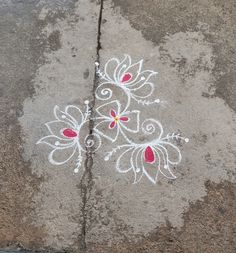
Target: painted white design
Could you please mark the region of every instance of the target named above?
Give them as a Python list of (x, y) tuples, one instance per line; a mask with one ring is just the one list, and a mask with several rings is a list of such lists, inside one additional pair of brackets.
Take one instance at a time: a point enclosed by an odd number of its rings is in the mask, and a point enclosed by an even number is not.
[(141, 60), (136, 63), (132, 63), (131, 57), (129, 55), (125, 55), (123, 60), (120, 61), (119, 59), (115, 58), (110, 59), (105, 65), (103, 73), (99, 68), (98, 63), (96, 63), (97, 68), (97, 72), (100, 77), (102, 81), (98, 86), (96, 90), (96, 98), (100, 100), (107, 100), (111, 98), (113, 94), (112, 89), (108, 87), (114, 85), (122, 89), (128, 98), (127, 104), (127, 108), (129, 107), (131, 99), (132, 99), (141, 104), (146, 105), (150, 105), (156, 103), (160, 103), (160, 99), (158, 98), (152, 101), (148, 100), (153, 93), (154, 89), (154, 85), (151, 81), (151, 77), (158, 74), (157, 72), (150, 70), (142, 70), (143, 60)]
[[(97, 108), (96, 111), (99, 116), (93, 120), (100, 121), (94, 128), (95, 132), (113, 142), (114, 142), (118, 139), (119, 133), (123, 133), (127, 131), (133, 133), (137, 133), (139, 130), (139, 117), (140, 111), (136, 110), (130, 111), (121, 111), (121, 105), (119, 101), (118, 100), (114, 100), (114, 101), (109, 102), (102, 105)], [(103, 129), (108, 129), (110, 130), (105, 131), (105, 133)], [(124, 134), (125, 138), (127, 138), (126, 134), (125, 136)]]
[[(130, 171), (134, 172), (134, 183), (139, 182), (143, 176), (146, 176), (154, 185), (157, 181), (159, 173), (169, 179), (175, 179), (176, 177), (171, 170), (171, 166), (179, 164), (182, 158), (181, 153), (179, 148), (170, 141), (176, 140), (179, 141), (189, 142), (189, 139), (181, 137), (180, 134), (173, 133), (163, 137), (163, 129), (161, 123), (153, 119), (148, 119), (143, 122), (141, 129), (143, 133), (148, 135), (157, 132), (158, 136), (153, 140), (149, 142), (143, 143), (135, 143), (130, 140), (128, 144), (120, 145), (115, 148), (104, 157), (105, 161), (108, 161), (113, 155), (121, 150), (121, 154), (119, 155), (116, 164), (116, 168), (118, 172), (122, 173), (126, 173)], [(175, 158), (171, 158), (172, 155)]]
[(48, 158), (49, 162), (54, 165), (63, 165), (74, 157), (76, 156), (76, 167), (73, 172), (78, 173), (83, 159), (82, 153), (86, 151), (88, 147), (94, 146), (94, 137), (98, 139), (98, 144), (97, 148), (99, 148), (101, 144), (100, 136), (95, 133), (85, 136), (85, 138), (80, 138), (80, 134), (81, 130), (85, 124), (89, 122), (89, 119), (91, 112), (89, 108), (89, 101), (85, 101), (86, 108), (86, 112), (83, 114), (79, 108), (73, 105), (66, 106), (64, 111), (60, 110), (58, 106), (54, 106), (54, 114), (55, 120), (49, 122), (45, 124), (50, 134), (42, 138), (36, 144), (45, 144), (51, 147), (52, 151), (49, 153)]
[[(174, 133), (163, 135), (163, 128), (160, 122), (154, 119), (147, 119), (140, 124), (140, 110), (129, 110), (130, 105), (132, 100), (140, 104), (149, 106), (156, 103), (160, 103), (160, 99), (149, 100), (154, 90), (154, 85), (151, 81), (151, 77), (158, 73), (151, 70), (142, 70), (143, 60), (133, 64), (130, 55), (125, 55), (123, 61), (113, 57), (105, 64), (104, 71), (101, 70), (96, 62), (96, 74), (100, 77), (101, 81), (97, 88), (95, 93), (97, 100), (103, 102), (95, 110), (95, 117), (91, 118), (91, 112), (89, 106), (89, 101), (85, 101), (86, 109), (84, 115), (78, 107), (72, 105), (66, 106), (64, 111), (61, 111), (58, 106), (55, 106), (54, 111), (55, 120), (47, 123), (46, 124), (50, 134), (39, 140), (36, 144), (44, 144), (49, 145), (52, 149), (48, 156), (49, 162), (55, 165), (61, 165), (76, 157), (76, 164), (75, 173), (79, 172), (82, 161), (82, 154), (91, 149), (94, 153), (101, 145), (101, 136), (114, 144), (121, 135), (125, 143), (117, 146), (105, 155), (104, 161), (108, 161), (115, 154), (117, 158), (116, 163), (116, 170), (123, 174), (132, 172), (134, 175), (134, 183), (139, 182), (143, 176), (155, 184), (160, 174), (169, 179), (175, 179), (176, 177), (173, 173), (172, 168), (180, 163), (182, 158), (180, 150), (174, 143), (188, 142), (190, 140)], [(95, 121), (94, 133), (83, 138), (81, 134), (81, 129), (91, 120)], [(153, 136), (150, 141), (144, 143), (134, 142), (130, 137), (131, 134), (141, 135), (148, 137)], [(120, 102), (118, 99), (114, 99), (113, 91), (116, 87), (124, 93), (127, 99), (125, 104)]]

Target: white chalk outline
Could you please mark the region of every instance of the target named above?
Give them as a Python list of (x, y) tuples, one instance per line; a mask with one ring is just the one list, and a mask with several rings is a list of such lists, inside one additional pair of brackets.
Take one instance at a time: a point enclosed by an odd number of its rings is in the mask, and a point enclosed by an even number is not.
[[(85, 153), (88, 147), (94, 146), (94, 141), (91, 137), (91, 135), (88, 135), (82, 140), (76, 136), (75, 138), (69, 138), (63, 137), (62, 133), (55, 134), (52, 130), (51, 124), (59, 124), (63, 123), (68, 129), (68, 127), (74, 131), (79, 135), (80, 131), (84, 124), (89, 122), (91, 112), (89, 106), (89, 101), (85, 100), (86, 110), (84, 114), (81, 111), (77, 106), (71, 105), (66, 106), (64, 111), (61, 111), (57, 105), (54, 108), (54, 116), (56, 120), (45, 123), (46, 126), (50, 134), (40, 139), (36, 144), (45, 144), (51, 147), (52, 151), (49, 153), (48, 158), (49, 162), (54, 165), (62, 165), (69, 161), (78, 152), (76, 163), (76, 167), (74, 170), (75, 173), (78, 173), (82, 163), (83, 158), (81, 153)], [(67, 150), (72, 147), (72, 151), (68, 158), (63, 161), (57, 161), (53, 156), (56, 151), (61, 150)], [(80, 113), (81, 118), (80, 122), (69, 113), (69, 109), (73, 109)], [(98, 138), (97, 145), (96, 151), (101, 145), (101, 138), (95, 133), (92, 135)], [(54, 142), (51, 142), (53, 138)]]
[[(45, 144), (54, 149), (49, 153), (48, 158), (49, 162), (54, 165), (61, 165), (66, 163), (78, 152), (76, 167), (73, 172), (78, 173), (82, 163), (82, 153), (88, 152), (88, 148), (94, 147), (96, 142), (97, 148), (92, 150), (95, 151), (101, 146), (101, 136), (114, 143), (115, 143), (121, 134), (125, 140), (127, 144), (119, 145), (108, 152), (104, 159), (107, 161), (116, 153), (121, 152), (117, 157), (116, 166), (116, 170), (120, 173), (124, 174), (133, 171), (134, 175), (134, 183), (139, 182), (144, 175), (151, 183), (156, 184), (159, 173), (169, 179), (174, 179), (177, 177), (172, 173), (171, 167), (177, 165), (181, 162), (182, 156), (179, 148), (171, 142), (176, 141), (182, 141), (187, 142), (190, 140), (175, 133), (168, 134), (163, 137), (163, 128), (160, 122), (154, 119), (146, 119), (140, 125), (140, 110), (129, 110), (131, 100), (143, 105), (159, 104), (161, 99), (149, 100), (154, 90), (154, 85), (149, 79), (158, 73), (151, 70), (142, 70), (143, 64), (143, 59), (133, 64), (130, 56), (126, 54), (121, 62), (118, 58), (112, 58), (105, 64), (103, 73), (99, 67), (99, 63), (96, 63), (96, 73), (102, 81), (98, 86), (95, 93), (96, 98), (100, 101), (106, 102), (96, 108), (97, 115), (92, 118), (89, 106), (89, 101), (85, 101), (86, 107), (84, 115), (79, 108), (73, 105), (66, 106), (64, 111), (60, 111), (58, 106), (54, 106), (54, 115), (56, 119), (45, 124), (51, 134), (40, 139), (36, 144)], [(81, 127), (92, 119), (96, 122), (94, 129), (94, 134), (86, 136), (83, 142), (84, 148), (79, 138), (69, 138), (56, 135), (51, 128), (51, 124), (63, 123), (68, 126), (80, 136)], [(127, 133), (135, 134), (141, 132), (145, 135), (158, 135), (151, 140), (144, 143), (137, 143), (131, 140)], [(144, 154), (147, 147), (151, 148), (155, 159), (152, 163), (152, 166), (156, 166), (152, 176), (147, 167), (149, 164), (144, 160)], [(122, 107), (121, 103), (118, 99), (112, 100), (113, 94), (112, 89), (114, 85), (122, 90), (127, 98), (126, 104)], [(72, 151), (69, 157), (63, 161), (59, 162), (52, 157), (57, 150), (64, 150), (72, 147)], [(141, 96), (134, 93), (147, 86), (150, 88), (147, 94)], [(81, 118), (80, 122), (68, 112), (72, 108), (80, 114)], [(169, 154), (170, 147), (176, 156), (176, 160), (171, 160)], [(125, 83), (122, 78), (129, 73), (129, 79)], [(129, 159), (122, 160), (124, 156), (129, 153)], [(112, 131), (116, 131), (114, 137), (110, 136)], [(135, 128), (133, 130), (129, 125), (130, 121)], [(108, 111), (113, 110), (114, 117)], [(57, 140), (53, 143), (49, 141), (52, 139)], [(132, 120), (132, 114), (134, 116), (135, 124)], [(101, 129), (102, 124), (107, 129)], [(122, 123), (122, 117), (126, 119)], [(114, 121), (111, 128), (109, 125)], [(105, 115), (103, 108), (107, 111)]]

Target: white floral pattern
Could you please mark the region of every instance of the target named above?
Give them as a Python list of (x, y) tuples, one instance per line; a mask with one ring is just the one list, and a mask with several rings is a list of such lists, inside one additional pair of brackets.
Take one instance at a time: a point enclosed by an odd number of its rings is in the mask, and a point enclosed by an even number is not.
[[(129, 110), (130, 105), (132, 100), (143, 105), (151, 105), (155, 103), (160, 103), (160, 99), (148, 100), (154, 92), (154, 85), (151, 81), (151, 77), (158, 73), (151, 70), (142, 70), (143, 60), (133, 64), (129, 55), (125, 55), (123, 61), (116, 58), (110, 59), (105, 65), (104, 72), (101, 71), (97, 62), (96, 65), (96, 74), (100, 77), (101, 81), (96, 90), (96, 98), (103, 103), (95, 109), (96, 115), (92, 119), (89, 106), (89, 102), (85, 100), (86, 110), (84, 115), (78, 107), (72, 105), (66, 106), (64, 111), (61, 111), (58, 106), (55, 106), (54, 111), (55, 120), (45, 124), (50, 134), (38, 140), (37, 144), (45, 144), (53, 148), (48, 157), (49, 162), (55, 165), (61, 165), (76, 157), (76, 164), (75, 173), (79, 172), (83, 158), (82, 154), (89, 150), (87, 149), (95, 146), (94, 138), (97, 138), (97, 147), (92, 149), (95, 151), (101, 146), (101, 136), (114, 143), (122, 136), (126, 143), (113, 148), (105, 157), (105, 161), (108, 161), (113, 155), (117, 154), (116, 166), (116, 170), (120, 173), (124, 174), (132, 172), (134, 175), (134, 183), (139, 182), (144, 176), (151, 182), (155, 184), (160, 174), (169, 179), (174, 179), (177, 177), (173, 174), (172, 167), (180, 163), (182, 158), (180, 150), (173, 142), (187, 142), (190, 140), (174, 133), (163, 136), (163, 128), (160, 122), (154, 119), (147, 119), (140, 125), (140, 110)], [(127, 100), (125, 105), (116, 99), (112, 100), (113, 96), (113, 86), (120, 89), (125, 93)], [(83, 126), (91, 120), (95, 122), (93, 133), (83, 138), (80, 133)], [(134, 142), (129, 138), (128, 134), (137, 133), (148, 137), (153, 136), (150, 141), (143, 143)]]
[[(76, 161), (76, 167), (74, 170), (75, 173), (78, 173), (80, 167), (83, 159), (82, 152), (86, 152), (86, 147), (90, 147), (91, 143), (89, 134), (84, 139), (84, 143), (82, 144), (80, 136), (80, 131), (84, 124), (89, 121), (90, 112), (88, 104), (88, 101), (85, 101), (86, 107), (86, 111), (84, 115), (79, 108), (73, 105), (66, 106), (64, 111), (60, 110), (58, 106), (54, 106), (54, 116), (56, 120), (49, 122), (45, 124), (50, 134), (42, 138), (36, 144), (45, 144), (51, 147), (53, 149), (49, 154), (48, 159), (51, 164), (56, 165), (62, 165), (69, 161), (75, 156), (77, 156)], [(99, 135), (98, 137), (99, 141), (100, 139)]]
[[(121, 113), (121, 105), (119, 101), (115, 100), (108, 103), (106, 103), (100, 106), (96, 109), (97, 114), (100, 115), (95, 119), (101, 121), (96, 125), (94, 130), (99, 134), (113, 142), (117, 140), (119, 133), (125, 131), (136, 133), (139, 131), (139, 116), (140, 112), (138, 110), (128, 111), (122, 111)], [(105, 129), (109, 129), (111, 131), (106, 131), (104, 132)]]
[(104, 88), (104, 86), (108, 86), (113, 85), (120, 87), (126, 94), (128, 99), (127, 106), (128, 107), (131, 99), (135, 100), (135, 101), (144, 105), (148, 105), (156, 103), (160, 103), (160, 99), (156, 99), (152, 101), (147, 100), (153, 93), (154, 89), (154, 85), (151, 81), (152, 76), (159, 74), (157, 72), (150, 70), (142, 70), (143, 60), (141, 60), (136, 63), (132, 63), (131, 57), (129, 55), (125, 55), (123, 60), (120, 61), (119, 59), (115, 58), (110, 59), (105, 65), (103, 73), (98, 67), (97, 71), (102, 81), (98, 86), (96, 90), (96, 97), (100, 100), (106, 100), (112, 98), (112, 91), (110, 87)]
[[(129, 144), (121, 145), (115, 148), (104, 157), (107, 162), (115, 153), (119, 153), (120, 149), (122, 151), (117, 160), (116, 164), (116, 168), (118, 172), (122, 173), (126, 173), (130, 171), (134, 172), (134, 183), (139, 182), (143, 176), (146, 176), (154, 185), (157, 181), (159, 173), (160, 173), (165, 177), (169, 179), (175, 179), (176, 177), (171, 170), (171, 166), (179, 164), (182, 158), (181, 153), (179, 148), (170, 141), (177, 140), (186, 142), (190, 139), (181, 137), (180, 134), (173, 134), (163, 137), (163, 129), (161, 123), (153, 119), (148, 119), (143, 122), (142, 127), (142, 132), (148, 135), (158, 131), (158, 136), (153, 140), (149, 142), (144, 143), (136, 143), (129, 141)], [(170, 155), (175, 155), (175, 157), (171, 159)]]

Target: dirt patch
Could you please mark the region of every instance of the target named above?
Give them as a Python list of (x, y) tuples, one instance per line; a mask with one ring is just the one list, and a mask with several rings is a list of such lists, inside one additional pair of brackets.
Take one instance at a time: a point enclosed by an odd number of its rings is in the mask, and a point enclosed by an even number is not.
[(108, 246), (107, 245), (89, 245), (89, 252), (92, 253), (106, 252), (121, 253), (152, 253), (156, 252), (161, 253), (193, 253), (202, 252), (206, 253), (221, 252), (231, 253), (236, 251), (235, 235), (236, 227), (236, 216), (235, 212), (236, 208), (236, 185), (225, 181), (219, 184), (213, 183), (208, 181), (205, 185), (207, 190), (207, 194), (202, 201), (198, 201), (194, 204), (190, 204), (190, 208), (183, 214), (184, 221), (184, 225), (181, 230), (172, 227), (168, 221), (166, 222), (166, 226), (159, 227), (153, 232), (136, 243), (124, 241), (115, 245)]
[(48, 40), (49, 46), (52, 51), (55, 51), (61, 48), (60, 38), (61, 34), (60, 36), (60, 32), (61, 31), (57, 30), (55, 31), (54, 31), (49, 35)]
[(218, 82), (217, 88), (215, 94), (218, 97), (225, 99), (230, 107), (234, 109), (235, 112), (236, 110), (236, 71), (234, 72), (230, 70), (230, 72), (225, 74), (221, 77), (219, 78), (217, 82)]
[(44, 236), (44, 233), (42, 228), (35, 227), (32, 223), (34, 214), (33, 213), (33, 208), (32, 197), (38, 190), (41, 180), (30, 173), (30, 163), (23, 161), (21, 154), (21, 150), (20, 127), (14, 117), (9, 116), (5, 126), (1, 126), (1, 130), (0, 139), (1, 143), (0, 152), (2, 154), (0, 157), (0, 170), (1, 174), (0, 185), (0, 244), (2, 248), (8, 247), (13, 248), (18, 247), (35, 248), (42, 245), (42, 240)]

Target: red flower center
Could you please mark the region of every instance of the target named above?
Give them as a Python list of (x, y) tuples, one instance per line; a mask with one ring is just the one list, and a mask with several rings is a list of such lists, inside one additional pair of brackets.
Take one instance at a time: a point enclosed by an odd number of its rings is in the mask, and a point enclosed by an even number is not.
[(63, 135), (67, 137), (68, 138), (74, 138), (78, 135), (77, 132), (76, 132), (73, 130), (69, 128), (67, 128), (63, 130)]
[(125, 122), (129, 121), (129, 118), (125, 116), (118, 116), (114, 110), (112, 109), (111, 108), (110, 115), (113, 119), (113, 121), (109, 124), (109, 128), (111, 129), (115, 127), (118, 122), (121, 121)]
[(127, 82), (132, 78), (132, 74), (130, 73), (126, 73), (122, 76), (121, 81), (122, 83), (126, 83)]
[(149, 145), (145, 150), (144, 156), (146, 164), (147, 163), (151, 163), (155, 162), (155, 155), (151, 147)]

